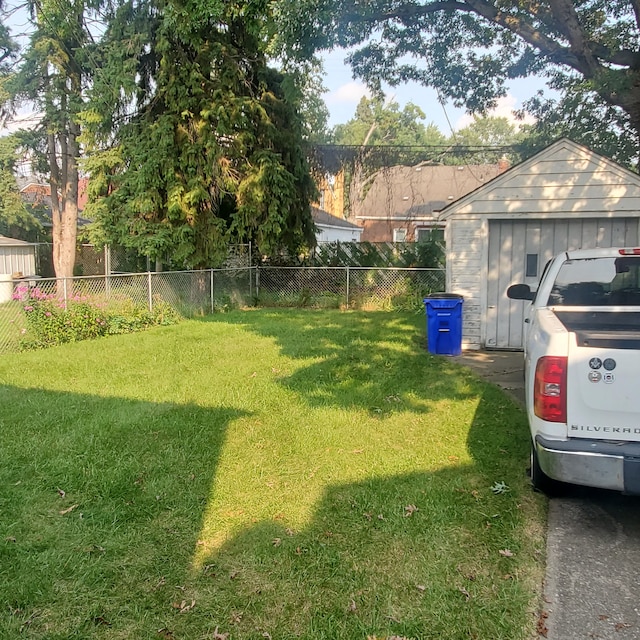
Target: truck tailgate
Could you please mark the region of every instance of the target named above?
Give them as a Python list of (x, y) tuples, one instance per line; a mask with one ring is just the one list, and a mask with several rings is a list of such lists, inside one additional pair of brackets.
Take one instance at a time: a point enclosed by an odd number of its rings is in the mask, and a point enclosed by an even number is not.
[(638, 374), (640, 362), (638, 351), (631, 349), (602, 348), (581, 346), (576, 339), (570, 339), (568, 359), (569, 367), (567, 374), (567, 421), (569, 437), (629, 441), (640, 441), (640, 390)]

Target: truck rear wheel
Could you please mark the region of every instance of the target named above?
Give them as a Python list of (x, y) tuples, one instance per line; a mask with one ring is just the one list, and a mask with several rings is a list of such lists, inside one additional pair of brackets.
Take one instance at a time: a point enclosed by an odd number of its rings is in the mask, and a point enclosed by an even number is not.
[(544, 493), (548, 496), (551, 497), (558, 493), (559, 483), (545, 474), (539, 464), (537, 453), (535, 446), (532, 443), (531, 448), (531, 454), (530, 458), (531, 464), (530, 471), (531, 483), (534, 490)]

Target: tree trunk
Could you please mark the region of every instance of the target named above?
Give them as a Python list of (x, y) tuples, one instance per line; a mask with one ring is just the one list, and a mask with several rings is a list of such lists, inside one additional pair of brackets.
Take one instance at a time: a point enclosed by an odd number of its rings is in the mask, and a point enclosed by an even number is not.
[[(56, 277), (60, 279), (57, 287), (60, 291), (63, 279), (73, 277), (76, 254), (79, 178), (78, 165), (79, 147), (77, 139), (79, 134), (79, 125), (70, 118), (67, 129), (60, 132), (57, 139), (52, 133), (48, 138), (49, 163), (51, 168), (50, 181), (52, 207), (53, 239), (53, 260)], [(69, 291), (71, 283), (67, 283), (67, 291)], [(61, 107), (66, 108), (66, 99)]]

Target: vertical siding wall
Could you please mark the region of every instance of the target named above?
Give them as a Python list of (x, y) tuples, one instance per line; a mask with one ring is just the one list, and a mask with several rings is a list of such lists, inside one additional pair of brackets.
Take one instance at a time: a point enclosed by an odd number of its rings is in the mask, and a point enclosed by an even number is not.
[(26, 276), (36, 274), (34, 248), (31, 246), (0, 246), (0, 273), (5, 274), (21, 273)]
[(484, 289), (483, 280), (486, 276), (486, 225), (482, 219), (458, 220), (455, 224), (449, 224), (446, 229), (447, 257), (447, 290), (464, 296), (463, 308), (462, 349), (479, 349), (481, 345), (481, 339), (482, 305), (481, 296)]

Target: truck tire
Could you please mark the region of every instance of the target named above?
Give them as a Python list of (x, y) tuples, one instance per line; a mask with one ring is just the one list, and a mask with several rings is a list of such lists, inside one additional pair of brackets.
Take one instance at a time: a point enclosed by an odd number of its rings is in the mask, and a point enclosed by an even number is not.
[(559, 491), (560, 483), (546, 475), (539, 465), (537, 453), (535, 446), (532, 443), (531, 448), (530, 464), (531, 462), (530, 473), (531, 483), (534, 490), (544, 493), (550, 497), (557, 495)]

